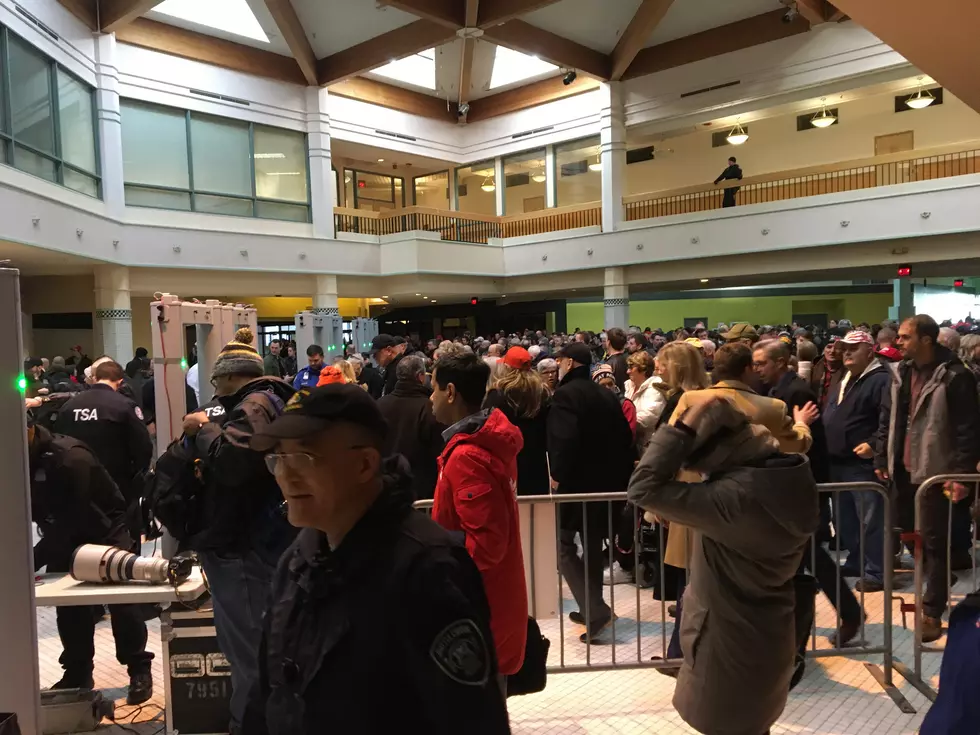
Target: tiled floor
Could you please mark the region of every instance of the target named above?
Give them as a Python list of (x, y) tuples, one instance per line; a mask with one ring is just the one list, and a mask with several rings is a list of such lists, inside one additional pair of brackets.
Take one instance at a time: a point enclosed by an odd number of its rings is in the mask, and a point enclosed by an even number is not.
[[(543, 693), (508, 700), (514, 735), (630, 735), (644, 733), (670, 735), (695, 732), (682, 722), (670, 704), (675, 681), (650, 669), (552, 674)], [(904, 715), (869, 674), (863, 661), (882, 663), (880, 655), (810, 659), (804, 681), (791, 693), (786, 709), (773, 731), (774, 735), (829, 733), (834, 735), (873, 734), (903, 735), (916, 733), (929, 702), (896, 673), (895, 683), (917, 712)], [(155, 735), (163, 730), (162, 669), (160, 655), (159, 620), (149, 623), (149, 649), (157, 654), (153, 667), (155, 697), (140, 709), (125, 706), (126, 672), (114, 659), (114, 647), (108, 620), (96, 628), (96, 685), (117, 701), (117, 720), (141, 735)], [(631, 585), (617, 585), (615, 605), (617, 614), (616, 661), (637, 661), (636, 592)], [(39, 651), (42, 687), (60, 679), (61, 670), (57, 660), (61, 650), (53, 609), (38, 609)], [(661, 626), (661, 605), (646, 590), (640, 592), (640, 661), (662, 653), (661, 630), (669, 634), (671, 622)], [(868, 594), (864, 602), (869, 621), (864, 637), (872, 646), (881, 642), (883, 594)], [(564, 621), (565, 665), (586, 664), (586, 646), (577, 640), (582, 628)], [(911, 633), (903, 629), (897, 600), (893, 610), (895, 651), (897, 657), (911, 664)], [(827, 635), (835, 628), (835, 615), (822, 595), (818, 597), (817, 648), (827, 648)], [(558, 666), (561, 654), (558, 620), (540, 621), (543, 632), (552, 641), (550, 664)], [(589, 654), (593, 665), (610, 662), (613, 645), (593, 645)], [(924, 669), (935, 685), (940, 663), (939, 654), (924, 654)], [(897, 575), (897, 595), (910, 600), (911, 572)], [(969, 574), (963, 574), (954, 592), (962, 594), (973, 588)], [(109, 724), (99, 732), (122, 735), (126, 730)], [(567, 589), (564, 596), (565, 613), (576, 608)]]

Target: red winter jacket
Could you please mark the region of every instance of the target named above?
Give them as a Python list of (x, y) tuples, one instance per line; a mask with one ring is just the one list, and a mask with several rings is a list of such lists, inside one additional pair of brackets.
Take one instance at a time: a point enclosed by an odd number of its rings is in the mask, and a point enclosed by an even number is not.
[(517, 468), (516, 458), (523, 445), (522, 433), (497, 408), (471, 416), (447, 430), (454, 432), (438, 460), (438, 478), (434, 494), (433, 519), (447, 530), (464, 532), (467, 550), (481, 573), (491, 612), (491, 626), (501, 675), (510, 675), (518, 672), (523, 662), (526, 639), (528, 607), (516, 493)]

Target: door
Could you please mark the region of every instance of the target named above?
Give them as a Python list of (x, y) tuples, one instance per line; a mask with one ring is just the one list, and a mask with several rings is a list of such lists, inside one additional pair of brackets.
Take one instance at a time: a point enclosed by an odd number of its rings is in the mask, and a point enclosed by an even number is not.
[(897, 133), (879, 136), (875, 137), (875, 155), (877, 156), (910, 151), (914, 149), (914, 131), (906, 131)]
[(684, 328), (690, 331), (695, 329), (699, 324), (703, 327), (707, 328), (708, 321), (707, 317), (693, 317), (684, 319)]
[(800, 325), (820, 327), (826, 329), (828, 324), (828, 315), (825, 313), (805, 313), (801, 314), (792, 314), (792, 322)]

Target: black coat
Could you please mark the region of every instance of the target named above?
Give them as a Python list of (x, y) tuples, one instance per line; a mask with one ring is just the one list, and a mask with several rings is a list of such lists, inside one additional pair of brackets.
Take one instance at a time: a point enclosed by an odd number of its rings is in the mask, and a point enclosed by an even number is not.
[(195, 549), (232, 553), (252, 549), (259, 550), (264, 557), (280, 554), (296, 535), (285, 519), (282, 494), (275, 479), (266, 467), (264, 455), (250, 449), (249, 442), (255, 431), (269, 424), (280, 414), (295, 391), (282, 378), (262, 377), (249, 381), (232, 396), (221, 396), (216, 399), (225, 412), (220, 420), (210, 420), (201, 427), (194, 439), (197, 455), (205, 459), (206, 470), (205, 521), (207, 529), (198, 539)]
[(620, 392), (625, 394), (625, 383), (628, 378), (627, 371), (627, 363), (628, 355), (625, 353), (618, 353), (608, 357), (604, 362), (613, 368), (613, 375)]
[(550, 408), (550, 399), (545, 399), (538, 414), (532, 418), (524, 416), (518, 417), (515, 409), (497, 389), (488, 392), (484, 404), (484, 408), (496, 408), (501, 410), (509, 421), (520, 430), (523, 440), (523, 446), (517, 457), (517, 495), (545, 495), (550, 493), (550, 480), (548, 472), (547, 441), (547, 421)]
[(142, 487), (141, 477), (149, 468), (153, 452), (153, 445), (145, 425), (142, 411), (136, 403), (106, 384), (95, 384), (87, 390), (78, 393), (61, 407), (55, 426), (55, 432), (78, 439), (88, 445), (107, 471), (129, 503), (135, 502)]
[(600, 386), (591, 380), (588, 367), (580, 365), (564, 376), (554, 394), (547, 422), (548, 445), (551, 475), (559, 484), (558, 491), (564, 493), (621, 492), (626, 490), (633, 467), (632, 431), (623, 413), (618, 397), (608, 389)]
[(31, 476), (31, 508), (33, 517), (43, 537), (35, 549), (35, 569), (47, 565), (51, 571), (67, 569), (73, 551), (77, 546), (88, 543), (113, 545), (129, 549), (131, 542), (126, 526), (126, 502), (113, 480), (88, 446), (70, 437), (52, 434), (42, 426), (36, 426), (34, 439), (29, 452)]
[[(741, 167), (737, 164), (731, 164), (724, 169), (724, 170), (714, 182), (716, 184), (724, 180), (741, 180), (743, 177), (743, 173)], [(735, 192), (741, 187), (732, 187)]]
[(243, 735), (302, 735), (327, 732), (378, 735), (405, 733), (433, 735), (502, 735), (509, 732), (505, 704), (496, 680), (497, 668), (489, 623), (489, 609), (480, 574), (462, 543), (422, 513), (413, 512), (411, 491), (396, 459), (385, 460), (385, 488), (371, 509), (332, 551), (323, 532), (305, 528), (282, 558), (275, 574), (260, 654), (261, 684), (253, 695), (243, 725)]
[(374, 365), (369, 363), (365, 363), (361, 371), (358, 382), (361, 385), (366, 386), (367, 391), (374, 399), (380, 399), (384, 393), (385, 379), (380, 370)]
[[(769, 395), (786, 403), (788, 415), (793, 416), (793, 408), (801, 408), (811, 401), (819, 406), (816, 395), (808, 383), (791, 371), (784, 374), (774, 387), (769, 391)], [(810, 427), (812, 438), (812, 442), (807, 455), (810, 460), (810, 465), (815, 481), (819, 483), (829, 482), (829, 462), (826, 433), (822, 421), (817, 419)]]
[(413, 477), (412, 485), (416, 499), (432, 499), (438, 474), (436, 461), (444, 446), (442, 432), (446, 427), (435, 419), (429, 397), (432, 391), (416, 381), (399, 381), (393, 391), (378, 400), (378, 408), (388, 424), (388, 431), (383, 452), (386, 457), (395, 454), (403, 455), (410, 465)]

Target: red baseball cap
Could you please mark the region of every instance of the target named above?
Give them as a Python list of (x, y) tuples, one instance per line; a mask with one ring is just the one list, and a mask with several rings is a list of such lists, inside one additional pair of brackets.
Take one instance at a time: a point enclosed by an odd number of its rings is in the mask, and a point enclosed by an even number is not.
[(504, 364), (514, 369), (523, 370), (529, 369), (531, 365), (532, 359), (528, 351), (522, 347), (516, 346), (509, 349), (502, 360)]

